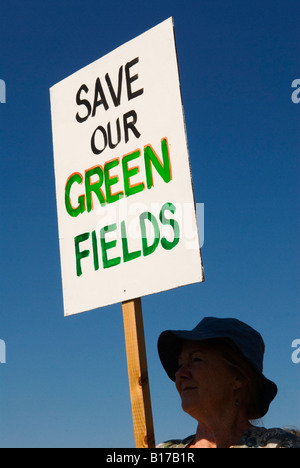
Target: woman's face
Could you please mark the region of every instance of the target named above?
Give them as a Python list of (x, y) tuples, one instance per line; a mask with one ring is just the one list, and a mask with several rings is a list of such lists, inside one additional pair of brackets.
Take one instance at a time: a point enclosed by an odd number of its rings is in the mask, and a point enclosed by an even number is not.
[(212, 416), (218, 412), (222, 411), (230, 404), (234, 406), (235, 402), (235, 392), (241, 385), (239, 378), (227, 364), (223, 361), (220, 349), (207, 341), (195, 342), (197, 341), (184, 341), (181, 353), (178, 360), (179, 367), (176, 373), (176, 387), (181, 397), (183, 410), (196, 419), (199, 417)]

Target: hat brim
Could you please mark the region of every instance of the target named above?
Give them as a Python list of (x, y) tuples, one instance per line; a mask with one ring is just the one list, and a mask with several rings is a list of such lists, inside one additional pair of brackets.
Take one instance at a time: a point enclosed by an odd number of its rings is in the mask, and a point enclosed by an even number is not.
[[(238, 349), (234, 342), (229, 338), (223, 337), (225, 336), (214, 332), (204, 331), (199, 335), (199, 329), (196, 333), (194, 330), (174, 330), (167, 330), (161, 334), (158, 340), (158, 351), (161, 362), (169, 378), (175, 382), (176, 378), (175, 375), (178, 369), (178, 358), (181, 352), (182, 344), (183, 341), (202, 341), (212, 339), (221, 339), (225, 341), (235, 349)], [(272, 381), (268, 379), (257, 369), (252, 366), (259, 377), (261, 382), (260, 389), (259, 401), (260, 415), (257, 417), (263, 417), (268, 411), (270, 403), (275, 397), (278, 391), (277, 385)], [(247, 358), (243, 356), (246, 361), (249, 362)]]

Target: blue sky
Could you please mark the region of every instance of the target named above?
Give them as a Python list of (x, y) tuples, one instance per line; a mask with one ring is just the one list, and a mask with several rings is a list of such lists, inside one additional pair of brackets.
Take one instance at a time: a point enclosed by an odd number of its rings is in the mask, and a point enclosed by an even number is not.
[(156, 351), (156, 342), (161, 331), (167, 329), (193, 328), (204, 316), (235, 317), (247, 322), (262, 332), (266, 345), (265, 374), (279, 385), (279, 393), (263, 420), (264, 426), (299, 426), (299, 365), (292, 362), (292, 341), (300, 338), (299, 295), (299, 137), (300, 104), (291, 102), (292, 81), (299, 78), (299, 1), (217, 1), (213, 0), (157, 1), (28, 1), (11, 0), (1, 5), (0, 28), (0, 78), (6, 82), (6, 104), (0, 104), (1, 191), (0, 338), (6, 342), (7, 363), (0, 366), (0, 447), (134, 447), (122, 314), (120, 303), (64, 319), (60, 266), (51, 127), (49, 87), (171, 16), (174, 20), (184, 108), (196, 203), (205, 203), (205, 241), (202, 251), (206, 282), (142, 298), (143, 312), (156, 443), (170, 438), (187, 436), (195, 430), (196, 422), (183, 413), (174, 387), (162, 370)]

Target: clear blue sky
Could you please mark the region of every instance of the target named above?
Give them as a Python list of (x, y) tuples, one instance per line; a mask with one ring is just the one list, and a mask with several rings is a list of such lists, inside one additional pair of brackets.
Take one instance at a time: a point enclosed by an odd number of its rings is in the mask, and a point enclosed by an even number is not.
[(236, 317), (259, 329), (266, 342), (265, 374), (278, 383), (279, 393), (262, 423), (266, 426), (300, 426), (299, 389), (300, 364), (292, 363), (292, 340), (300, 339), (299, 298), (299, 143), (300, 104), (291, 102), (292, 80), (300, 78), (299, 43), (300, 2), (291, 0), (242, 1), (238, 0), (132, 1), (72, 0), (66, 1), (10, 0), (2, 3), (0, 10), (0, 79), (5, 80), (7, 89), (6, 104), (0, 104), (1, 191), (0, 336), (7, 345), (7, 363), (0, 365), (0, 447), (134, 447), (121, 304), (115, 305), (64, 319), (60, 266), (50, 112), (49, 87), (169, 17), (174, 17), (183, 98), (196, 202), (205, 204), (205, 241), (202, 251), (206, 282), (143, 298), (143, 312), (156, 443), (170, 438), (187, 436), (195, 430), (196, 422), (183, 413), (174, 387), (162, 370), (156, 351), (157, 338), (163, 329), (193, 328), (203, 316)]

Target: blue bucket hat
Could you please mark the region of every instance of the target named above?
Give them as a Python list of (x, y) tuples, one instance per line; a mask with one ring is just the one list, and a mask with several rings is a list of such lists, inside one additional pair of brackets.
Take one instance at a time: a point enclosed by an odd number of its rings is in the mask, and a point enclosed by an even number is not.
[(268, 379), (263, 374), (263, 361), (265, 349), (265, 345), (261, 335), (251, 327), (237, 319), (229, 318), (206, 317), (192, 330), (168, 330), (163, 332), (158, 339), (158, 351), (160, 359), (165, 370), (171, 380), (175, 381), (175, 374), (178, 368), (178, 358), (181, 352), (182, 342), (186, 340), (193, 341), (200, 341), (212, 339), (221, 339), (226, 342), (238, 352), (249, 363), (260, 379), (261, 387), (259, 398), (260, 417), (264, 416), (267, 412), (270, 404), (277, 394), (277, 387), (275, 383)]

